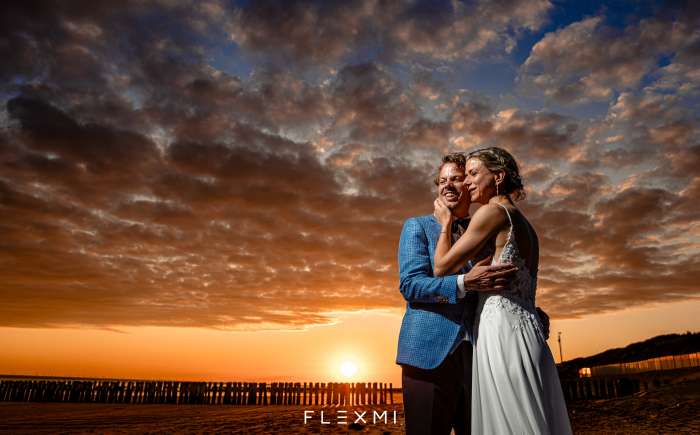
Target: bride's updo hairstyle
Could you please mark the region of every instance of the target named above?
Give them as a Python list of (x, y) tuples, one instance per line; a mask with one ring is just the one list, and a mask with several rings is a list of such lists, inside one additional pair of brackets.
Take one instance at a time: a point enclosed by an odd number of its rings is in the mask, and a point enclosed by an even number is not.
[(491, 147), (473, 151), (467, 155), (467, 160), (474, 158), (480, 160), (486, 169), (493, 173), (502, 169), (505, 173), (503, 186), (504, 188), (503, 192), (517, 202), (525, 199), (526, 195), (519, 169), (519, 165), (513, 156), (507, 150), (497, 147)]

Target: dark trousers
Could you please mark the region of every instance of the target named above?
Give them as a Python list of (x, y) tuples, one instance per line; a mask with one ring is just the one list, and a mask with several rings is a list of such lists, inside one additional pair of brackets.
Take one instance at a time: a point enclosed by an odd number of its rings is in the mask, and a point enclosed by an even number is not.
[(472, 358), (473, 350), (470, 342), (464, 342), (436, 368), (428, 370), (402, 364), (402, 386), (406, 431), (407, 435), (449, 435), (453, 427), (456, 435), (470, 435), (471, 426)]

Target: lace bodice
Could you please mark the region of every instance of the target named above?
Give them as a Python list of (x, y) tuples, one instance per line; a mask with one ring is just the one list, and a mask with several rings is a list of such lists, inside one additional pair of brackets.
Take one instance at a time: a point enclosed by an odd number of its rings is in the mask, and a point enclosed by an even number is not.
[[(506, 309), (518, 319), (513, 327), (521, 327), (526, 319), (539, 325), (539, 320), (535, 311), (535, 302), (537, 278), (533, 278), (525, 264), (525, 260), (520, 257), (518, 247), (513, 234), (513, 224), (511, 216), (508, 210), (503, 204), (499, 204), (504, 208), (509, 218), (510, 228), (506, 242), (498, 258), (492, 261), (492, 265), (505, 264), (509, 263), (518, 268), (516, 275), (518, 279), (516, 284), (505, 290), (479, 291), (479, 308), (484, 316), (491, 317), (495, 308)], [(472, 265), (495, 253), (492, 245), (487, 243), (472, 259)]]

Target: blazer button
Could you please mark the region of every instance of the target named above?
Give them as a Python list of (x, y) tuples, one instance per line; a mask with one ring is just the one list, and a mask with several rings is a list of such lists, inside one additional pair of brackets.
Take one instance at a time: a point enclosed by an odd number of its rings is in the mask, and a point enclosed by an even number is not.
[(462, 320), (462, 316), (461, 315), (457, 315), (455, 316), (456, 320), (460, 321)]

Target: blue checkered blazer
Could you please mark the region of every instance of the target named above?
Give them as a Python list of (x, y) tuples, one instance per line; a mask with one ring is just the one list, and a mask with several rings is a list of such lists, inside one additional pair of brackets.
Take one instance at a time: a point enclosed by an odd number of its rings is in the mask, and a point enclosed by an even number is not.
[(433, 215), (411, 218), (404, 224), (400, 240), (398, 257), (399, 265), (400, 291), (407, 303), (400, 331), (396, 363), (409, 365), (425, 369), (434, 369), (460, 344), (466, 333), (472, 338), (472, 329), (477, 302), (477, 293), (473, 291), (467, 292), (467, 296), (460, 300), (456, 299), (457, 283), (457, 275), (435, 278), (433, 258), (435, 249), (442, 227)]

